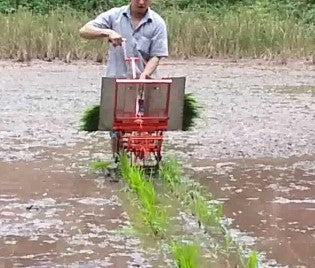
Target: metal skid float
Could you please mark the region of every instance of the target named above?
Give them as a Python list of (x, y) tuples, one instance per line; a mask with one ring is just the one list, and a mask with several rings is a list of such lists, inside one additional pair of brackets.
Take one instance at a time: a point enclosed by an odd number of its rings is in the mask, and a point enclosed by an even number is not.
[(119, 79), (103, 77), (102, 82), (102, 88), (100, 114), (99, 129), (113, 131), (115, 134), (116, 147), (118, 152), (125, 151), (132, 162), (144, 166), (153, 166), (158, 165), (162, 158), (163, 132), (170, 130), (180, 130), (182, 126), (184, 98), (185, 78), (181, 77), (164, 79), (137, 79), (135, 69), (137, 58), (125, 58), (126, 62), (130, 62), (133, 79)]

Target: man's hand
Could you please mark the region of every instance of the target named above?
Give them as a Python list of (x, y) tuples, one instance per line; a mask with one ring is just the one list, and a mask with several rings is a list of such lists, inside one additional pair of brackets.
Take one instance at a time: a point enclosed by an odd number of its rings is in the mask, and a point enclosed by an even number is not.
[(150, 79), (151, 77), (147, 74), (144, 72), (142, 74), (141, 72), (139, 79), (143, 80), (146, 79)]
[(122, 36), (117, 33), (118, 32), (113, 31), (112, 30), (108, 36), (109, 40), (109, 42), (111, 42), (114, 47), (119, 46), (121, 46), (122, 42)]
[(122, 41), (122, 36), (120, 35), (116, 32), (110, 29), (103, 29), (93, 26), (91, 22), (88, 22), (81, 28), (79, 32), (81, 37), (88, 39), (100, 39), (105, 37), (109, 39), (107, 40), (112, 43), (114, 47), (119, 46), (121, 45)]
[(153, 74), (156, 69), (158, 65), (160, 60), (159, 57), (153, 56), (147, 63), (144, 70), (141, 74), (139, 78), (140, 79), (150, 79), (152, 74)]

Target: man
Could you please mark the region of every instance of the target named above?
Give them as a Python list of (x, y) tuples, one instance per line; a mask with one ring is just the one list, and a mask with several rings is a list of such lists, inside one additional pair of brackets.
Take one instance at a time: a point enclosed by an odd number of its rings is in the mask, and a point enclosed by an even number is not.
[[(114, 8), (101, 14), (95, 19), (89, 22), (80, 29), (80, 36), (87, 39), (93, 39), (108, 38), (109, 42), (112, 44), (109, 49), (109, 56), (107, 64), (107, 71), (106, 76), (120, 78), (131, 78), (131, 71), (124, 59), (125, 56), (130, 57), (136, 57), (140, 59), (137, 62), (137, 78), (144, 79), (151, 77), (155, 72), (161, 57), (168, 57), (168, 48), (166, 24), (162, 18), (157, 13), (150, 9), (151, 0), (130, 0), (130, 4), (119, 8)], [(125, 41), (126, 56), (124, 53), (124, 48), (121, 46), (123, 38)]]
[[(159, 64), (160, 58), (168, 56), (168, 48), (166, 24), (162, 18), (155, 12), (150, 9), (151, 0), (130, 0), (130, 4), (119, 8), (114, 8), (101, 14), (93, 20), (84, 25), (80, 30), (81, 37), (88, 39), (94, 39), (107, 38), (111, 44), (109, 48), (109, 53), (106, 76), (118, 78), (132, 78), (132, 71), (125, 62), (125, 57), (135, 57), (139, 59), (136, 63), (136, 76), (140, 79), (146, 79), (151, 77), (155, 72)], [(116, 157), (117, 145), (116, 133), (110, 132), (113, 156)], [(124, 38), (124, 47), (121, 46)]]

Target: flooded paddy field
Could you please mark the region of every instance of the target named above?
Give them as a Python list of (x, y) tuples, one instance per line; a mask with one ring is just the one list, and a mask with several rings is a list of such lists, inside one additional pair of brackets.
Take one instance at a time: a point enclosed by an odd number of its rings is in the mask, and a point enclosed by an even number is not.
[[(92, 174), (88, 167), (91, 161), (97, 159), (111, 159), (107, 133), (96, 133), (88, 134), (78, 131), (80, 118), (85, 107), (99, 103), (100, 87), (100, 77), (104, 70), (102, 66), (83, 62), (73, 64), (34, 62), (27, 64), (0, 62), (0, 183), (0, 267), (65, 267), (164, 267), (171, 266), (167, 256), (160, 252), (145, 250), (137, 236), (122, 235), (120, 231), (130, 225), (121, 193), (122, 186), (103, 176)], [(187, 92), (193, 92), (203, 108), (201, 117), (193, 131), (168, 133), (164, 149), (165, 153), (176, 155), (183, 163), (190, 176), (197, 180), (223, 204), (227, 224), (236, 240), (261, 253), (266, 267), (312, 267), (315, 259), (315, 66), (296, 62), (283, 66), (257, 61), (244, 61), (236, 62), (202, 60), (166, 61), (161, 65), (160, 76), (187, 76)]]

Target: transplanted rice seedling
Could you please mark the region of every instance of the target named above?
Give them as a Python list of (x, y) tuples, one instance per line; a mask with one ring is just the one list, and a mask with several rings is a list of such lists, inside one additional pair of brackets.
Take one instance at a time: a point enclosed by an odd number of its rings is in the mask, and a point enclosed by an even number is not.
[(208, 200), (203, 196), (197, 186), (193, 183), (188, 183), (191, 181), (184, 181), (182, 177), (183, 177), (183, 172), (175, 158), (167, 158), (163, 163), (160, 168), (161, 176), (164, 181), (168, 184), (172, 192), (176, 191), (179, 186), (184, 186), (185, 191), (182, 194), (181, 198), (184, 203), (189, 206), (193, 214), (197, 217), (199, 226), (203, 225), (218, 226), (220, 225), (220, 219), (222, 215), (222, 206), (218, 204), (210, 204)]
[(160, 167), (160, 173), (162, 178), (169, 186), (172, 192), (174, 192), (177, 186), (182, 183), (182, 171), (178, 162), (173, 158), (168, 157), (168, 158), (165, 159)]
[(90, 164), (90, 168), (95, 171), (101, 171), (106, 169), (110, 166), (111, 162), (107, 161), (102, 161), (98, 160), (96, 161), (95, 161)]
[[(216, 227), (225, 237), (225, 253), (227, 254), (235, 242), (233, 240), (227, 229), (221, 223), (221, 218), (223, 214), (222, 209), (222, 205), (211, 202), (211, 197), (206, 197), (203, 193), (202, 188), (200, 184), (191, 180), (183, 178), (183, 173), (177, 161), (173, 158), (166, 158), (160, 168), (160, 173), (162, 178), (168, 185), (173, 192), (178, 189), (182, 190), (181, 194), (176, 197), (180, 199), (184, 206), (188, 207), (192, 213), (198, 220), (199, 227), (203, 226), (206, 227)], [(236, 244), (235, 245), (238, 250), (240, 259), (243, 267), (256, 268), (255, 264), (257, 260), (257, 254), (252, 253), (247, 262), (244, 259), (244, 250), (240, 245)], [(178, 266), (182, 268), (187, 266)], [(179, 247), (178, 251), (180, 251)]]
[(145, 208), (143, 218), (145, 223), (150, 227), (153, 232), (155, 236), (159, 236), (163, 237), (165, 233), (167, 224), (168, 224), (168, 218), (164, 208), (163, 208), (159, 206), (154, 206), (156, 207)]
[(222, 216), (222, 206), (218, 204), (209, 204), (208, 200), (204, 197), (198, 192), (192, 192), (191, 195), (191, 210), (197, 218), (198, 220), (199, 227), (201, 227), (201, 225), (208, 226), (220, 226), (220, 220)]
[(150, 227), (156, 237), (158, 235), (163, 235), (166, 226), (168, 221), (166, 213), (164, 209), (158, 204), (157, 199), (157, 195), (153, 184), (151, 180), (147, 180), (145, 177), (144, 171), (139, 168), (139, 167), (131, 165), (126, 154), (120, 154), (120, 171), (122, 176), (127, 183), (131, 190), (132, 190), (136, 193), (140, 207), (142, 211), (142, 216), (146, 224)]
[(199, 268), (200, 266), (200, 248), (196, 244), (192, 244), (182, 243), (172, 242), (171, 247), (172, 253), (176, 261), (177, 267), (180, 268)]
[(254, 252), (251, 252), (248, 259), (246, 264), (246, 268), (258, 268), (258, 255), (256, 251), (252, 251)]

